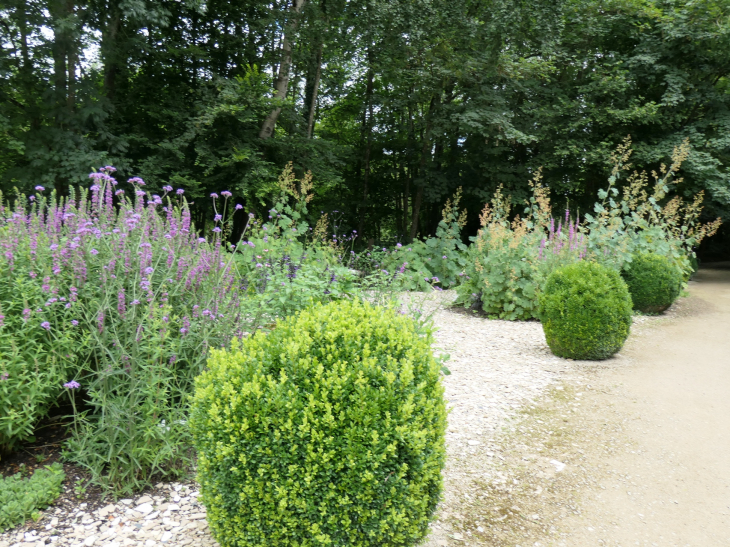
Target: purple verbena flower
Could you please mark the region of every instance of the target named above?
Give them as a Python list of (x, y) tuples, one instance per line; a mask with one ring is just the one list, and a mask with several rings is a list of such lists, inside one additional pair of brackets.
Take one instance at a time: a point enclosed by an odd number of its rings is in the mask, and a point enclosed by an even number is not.
[(46, 330), (48, 330), (49, 331), (51, 327), (50, 323), (47, 321), (43, 322), (42, 322), (40, 326)]
[(77, 381), (73, 380), (64, 384), (63, 387), (72, 390), (77, 389), (81, 387), (79, 383)]

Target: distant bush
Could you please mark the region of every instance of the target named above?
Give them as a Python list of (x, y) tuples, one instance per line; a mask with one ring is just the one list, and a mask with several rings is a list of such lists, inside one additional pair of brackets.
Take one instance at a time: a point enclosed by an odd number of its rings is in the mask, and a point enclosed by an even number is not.
[(431, 353), (431, 336), (421, 334), (413, 320), (390, 310), (355, 301), (316, 306), (282, 322), (271, 333), (233, 342), (231, 350), (212, 350), (207, 370), (198, 378), (189, 423), (198, 452), (198, 477), (212, 532), (221, 545), (275, 546), (325, 545), (370, 546), (409, 546), (423, 538), (441, 492), (441, 471), (445, 460), (444, 435), (446, 414), (440, 380), (440, 366)]
[(463, 271), (467, 263), (466, 252), (468, 247), (462, 241), (461, 231), (466, 224), (466, 210), (458, 210), (463, 191), (459, 188), (452, 199), (448, 199), (442, 212), (442, 218), (437, 227), (435, 235), (424, 240), (414, 239), (411, 243), (405, 244), (398, 243), (391, 249), (374, 250), (361, 254), (358, 258), (358, 267), (368, 270), (382, 269), (399, 277), (399, 286), (406, 290), (419, 291), (435, 289), (440, 290), (454, 288), (462, 281)]
[(680, 293), (683, 280), (683, 272), (666, 257), (651, 253), (640, 253), (633, 256), (632, 261), (624, 266), (622, 275), (628, 286), (632, 299), (634, 309), (647, 313), (660, 313), (668, 309)]
[[(583, 214), (583, 220), (566, 212), (565, 221), (552, 215), (548, 188), (540, 183), (540, 171), (536, 172), (532, 185), (533, 195), (519, 214), (512, 215), (513, 202), (511, 196), (503, 196), (500, 187), (481, 215), (482, 226), (469, 249), (461, 285), (457, 287), (459, 303), (473, 308), (478, 306), (491, 317), (512, 320), (537, 318), (539, 296), (549, 275), (556, 268), (584, 258), (620, 271), (635, 253), (652, 251), (668, 258), (673, 266), (688, 277), (692, 271), (693, 250), (705, 238), (714, 234), (720, 225), (720, 219), (704, 224), (699, 221), (703, 196), (702, 191), (688, 204), (678, 196), (669, 199), (670, 186), (677, 182), (676, 175), (689, 154), (689, 145), (686, 141), (673, 150), (671, 166), (661, 166), (660, 174), (653, 173), (653, 185), (647, 172), (631, 171), (629, 160), (632, 152), (630, 139), (626, 139), (611, 157), (613, 167), (607, 187), (598, 191), (598, 199), (591, 211)], [(632, 172), (619, 190), (618, 182), (625, 171)]]
[(632, 318), (632, 303), (626, 284), (615, 270), (590, 262), (583, 261), (556, 269), (549, 277), (540, 300), (539, 312), (547, 342), (554, 355), (565, 358), (593, 360), (606, 359), (620, 350), (629, 334)]
[(62, 484), (65, 478), (62, 465), (55, 463), (42, 469), (37, 469), (30, 478), (24, 478), (20, 473), (4, 478), (0, 477), (0, 531), (6, 530), (24, 522), (28, 519), (38, 520), (40, 516), (40, 511), (46, 508), (60, 496)]
[(522, 215), (510, 221), (511, 204), (509, 196), (504, 196), (499, 188), (490, 203), (485, 206), (480, 217), (482, 227), (474, 238), (469, 250), (467, 263), (461, 286), (457, 287), (459, 303), (469, 306), (479, 306), (490, 317), (511, 320), (529, 320), (537, 317), (539, 295), (550, 272), (558, 266), (581, 259), (585, 251), (584, 235), (579, 232), (579, 225), (566, 210), (565, 222), (552, 218), (548, 189), (540, 183), (541, 175), (539, 171), (531, 184), (533, 194)]

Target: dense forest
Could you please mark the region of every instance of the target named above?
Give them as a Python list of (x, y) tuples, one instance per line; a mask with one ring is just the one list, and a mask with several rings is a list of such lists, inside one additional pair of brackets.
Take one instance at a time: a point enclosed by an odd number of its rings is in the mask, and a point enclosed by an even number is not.
[[(704, 190), (707, 217), (730, 219), (730, 185), (727, 168), (730, 158), (730, 0), (1, 0), (0, 5), (0, 185), (5, 195), (42, 185), (66, 194), (70, 185), (87, 182), (89, 172), (113, 164), (122, 180), (140, 176), (153, 192), (168, 184), (186, 190), (199, 228), (212, 217), (208, 194), (228, 189), (247, 210), (263, 213), (272, 203), (278, 175), (290, 160), (299, 174), (311, 169), (315, 183), (314, 213), (333, 213), (341, 230), (357, 230), (360, 243), (407, 241), (434, 233), (446, 200), (462, 187), (469, 220), (467, 233), (476, 233), (479, 209), (500, 185), (516, 204), (528, 197), (530, 179), (540, 166), (554, 203), (576, 210), (586, 209), (610, 174), (609, 156), (629, 134), (634, 144), (633, 166), (657, 171), (678, 144), (688, 138), (693, 150), (673, 191), (687, 197)], [(720, 258), (727, 246), (727, 230), (703, 249), (706, 258)]]

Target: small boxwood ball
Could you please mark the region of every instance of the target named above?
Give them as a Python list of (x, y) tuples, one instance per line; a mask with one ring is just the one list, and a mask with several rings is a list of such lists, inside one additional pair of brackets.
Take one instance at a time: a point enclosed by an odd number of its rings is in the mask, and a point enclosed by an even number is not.
[(599, 360), (608, 358), (620, 350), (629, 334), (632, 318), (632, 302), (626, 285), (617, 271), (592, 262), (581, 261), (555, 270), (548, 278), (540, 302), (539, 315), (548, 344), (554, 354), (560, 357), (584, 360)]
[(671, 262), (667, 257), (652, 253), (640, 253), (632, 256), (632, 261), (625, 266), (622, 275), (628, 286), (632, 298), (634, 309), (646, 313), (660, 313), (668, 309), (680, 293), (683, 280), (683, 274), (678, 267)]
[(222, 547), (413, 546), (425, 536), (440, 496), (445, 452), (446, 412), (440, 380), (441, 365), (433, 358), (430, 334), (421, 332), (415, 322), (397, 312), (358, 301), (317, 305), (279, 323), (271, 333), (258, 335), (233, 344), (230, 350), (212, 350), (207, 370), (198, 378), (189, 421), (198, 455), (198, 480), (212, 533)]

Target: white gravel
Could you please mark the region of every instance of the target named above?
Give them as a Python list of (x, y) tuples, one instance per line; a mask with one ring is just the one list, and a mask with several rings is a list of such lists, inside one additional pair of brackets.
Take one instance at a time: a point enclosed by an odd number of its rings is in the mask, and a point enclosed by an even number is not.
[(132, 499), (125, 499), (90, 512), (86, 512), (86, 503), (81, 503), (70, 512), (51, 508), (44, 513), (41, 523), (45, 523), (45, 529), (38, 532), (17, 528), (0, 536), (0, 547), (38, 547), (50, 545), (82, 547), (101, 546), (113, 547), (134, 546), (144, 547), (169, 546), (208, 546), (217, 545), (208, 532), (205, 509), (197, 500), (198, 492), (194, 486), (176, 483), (158, 484), (152, 495), (145, 495)]
[[(526, 403), (539, 397), (550, 385), (572, 376), (577, 364), (553, 356), (546, 345), (540, 324), (536, 322), (493, 321), (473, 316), (466, 312), (442, 309), (435, 312), (434, 319), (438, 329), (435, 348), (452, 356), (446, 364), (452, 374), (443, 378), (449, 411), (447, 441), (448, 460), (445, 472), (445, 500), (458, 494), (460, 481), (473, 473), (489, 473), (484, 467), (470, 468), (463, 463), (477, 460), (488, 462), (493, 456), (499, 458), (499, 447), (493, 444), (494, 436), (512, 415)], [(218, 545), (210, 536), (205, 518), (205, 509), (197, 501), (196, 485), (160, 484), (152, 494), (112, 504), (90, 513), (85, 512), (83, 503), (70, 512), (52, 508), (46, 511), (40, 524), (46, 528), (38, 533), (20, 527), (0, 535), (0, 547), (39, 547), (43, 545), (75, 546), (141, 547)], [(448, 302), (454, 294), (444, 293), (442, 298)], [(472, 458), (479, 452), (488, 457)]]

